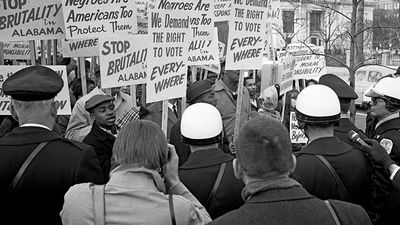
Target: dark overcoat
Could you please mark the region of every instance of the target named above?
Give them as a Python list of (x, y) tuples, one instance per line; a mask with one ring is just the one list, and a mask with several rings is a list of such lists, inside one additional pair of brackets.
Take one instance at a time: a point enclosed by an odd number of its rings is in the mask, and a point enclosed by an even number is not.
[[(62, 208), (64, 200), (64, 195), (71, 186), (78, 183), (89, 182), (100, 184), (105, 182), (98, 160), (92, 148), (86, 144), (74, 142), (59, 136), (52, 131), (38, 127), (18, 127), (0, 140), (0, 208), (2, 224), (61, 224), (61, 220), (59, 214)], [(11, 192), (9, 187), (18, 170), (26, 159), (38, 144), (46, 141), (50, 141), (35, 158), (25, 172), (16, 188)]]

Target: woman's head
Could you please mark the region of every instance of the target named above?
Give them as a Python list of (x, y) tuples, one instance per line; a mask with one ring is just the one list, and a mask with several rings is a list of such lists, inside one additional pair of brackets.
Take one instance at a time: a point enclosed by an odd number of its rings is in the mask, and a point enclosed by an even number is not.
[(145, 120), (138, 120), (129, 123), (124, 126), (123, 127), (118, 135), (113, 148), (113, 154), (117, 165), (122, 164), (134, 164), (145, 167), (145, 168), (154, 170), (162, 167), (167, 161), (167, 151), (168, 153), (167, 141), (164, 134), (159, 126), (153, 122)]

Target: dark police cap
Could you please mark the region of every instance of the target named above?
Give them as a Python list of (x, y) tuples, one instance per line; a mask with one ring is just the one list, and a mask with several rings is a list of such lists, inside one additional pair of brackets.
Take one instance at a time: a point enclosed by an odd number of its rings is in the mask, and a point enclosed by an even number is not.
[(15, 100), (26, 101), (34, 101), (47, 100), (55, 97), (61, 90), (63, 86), (63, 81), (60, 75), (53, 70), (47, 67), (41, 66), (31, 66), (18, 71), (8, 78), (3, 84), (3, 90), (4, 94), (9, 95)]
[(354, 90), (354, 89), (350, 87), (347, 83), (337, 76), (332, 74), (326, 74), (322, 76), (321, 76), (319, 80), (319, 83), (327, 86), (331, 88), (337, 94), (338, 98), (342, 101), (349, 101), (352, 99), (356, 99), (359, 97), (358, 96)]
[(85, 109), (88, 111), (92, 110), (92, 109), (101, 104), (106, 102), (113, 101), (114, 99), (113, 97), (108, 95), (98, 94), (93, 96), (88, 100), (86, 101), (85, 105)]
[(197, 99), (199, 97), (203, 94), (208, 92), (215, 88), (212, 85), (212, 81), (208, 79), (206, 79), (204, 80), (197, 81), (191, 84), (187, 89), (186, 94), (187, 102), (190, 103)]

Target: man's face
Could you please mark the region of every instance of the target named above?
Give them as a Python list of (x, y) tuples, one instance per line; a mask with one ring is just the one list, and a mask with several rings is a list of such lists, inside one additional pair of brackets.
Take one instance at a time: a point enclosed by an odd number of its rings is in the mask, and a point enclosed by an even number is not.
[(216, 106), (217, 100), (215, 96), (215, 90), (213, 89), (205, 93), (198, 97), (197, 101), (195, 102), (199, 102), (211, 104), (211, 105)]
[(250, 97), (254, 97), (255, 93), (256, 95), (256, 90), (257, 88), (255, 83), (253, 79), (249, 79), (245, 80), (245, 87), (248, 89)]
[(94, 108), (91, 114), (91, 116), (93, 116), (99, 126), (104, 128), (108, 128), (114, 125), (116, 119), (115, 114), (115, 107), (113, 102), (111, 101), (107, 102), (105, 102), (101, 104)]
[(239, 81), (240, 74), (240, 70), (226, 70), (224, 74), (225, 77), (232, 81), (237, 82)]
[(386, 108), (386, 103), (384, 99), (382, 98), (377, 98), (373, 97), (372, 99), (371, 97), (371, 116), (376, 117), (379, 119), (386, 117), (389, 113), (390, 115), (389, 111)]

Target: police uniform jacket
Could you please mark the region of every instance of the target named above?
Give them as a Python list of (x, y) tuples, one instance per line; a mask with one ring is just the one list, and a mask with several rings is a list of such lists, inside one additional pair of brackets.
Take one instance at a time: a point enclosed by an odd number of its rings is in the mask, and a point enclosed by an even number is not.
[[(75, 184), (85, 182), (104, 183), (104, 178), (96, 156), (92, 148), (84, 144), (74, 142), (60, 137), (53, 132), (41, 127), (18, 127), (6, 136), (0, 139), (0, 186), (1, 218), (2, 224), (61, 224), (61, 220), (59, 214), (62, 208), (64, 195), (70, 187)], [(38, 144), (49, 140), (49, 142), (34, 159), (12, 193), (9, 191), (9, 187), (18, 170), (26, 159)]]
[[(220, 149), (213, 149), (199, 150), (192, 153), (187, 160), (179, 169), (179, 176), (181, 181), (200, 202), (201, 204), (205, 206), (212, 219), (216, 218), (224, 214), (241, 206), (244, 202), (241, 197), (241, 192), (244, 186), (243, 182), (235, 178), (232, 164), (234, 157), (225, 153)], [(206, 204), (218, 174), (220, 167), (220, 165), (225, 162), (227, 163), (220, 185), (213, 199), (209, 205)]]
[[(373, 212), (372, 201), (372, 168), (368, 157), (360, 150), (356, 149), (334, 137), (325, 137), (314, 140), (303, 148), (297, 155), (297, 164), (292, 177), (302, 184), (305, 189), (311, 194), (323, 200), (330, 199), (345, 200), (363, 206), (367, 212)], [(351, 199), (346, 200), (341, 193), (335, 180), (326, 166), (314, 155), (322, 155), (331, 165), (336, 172), (338, 176), (342, 181)]]
[(93, 147), (99, 160), (105, 179), (108, 181), (111, 164), (112, 151), (114, 143), (116, 138), (112, 134), (107, 132), (99, 127), (95, 121), (92, 126), (92, 128), (90, 132), (85, 138), (83, 142)]
[[(229, 225), (233, 224), (238, 225), (262, 225), (266, 224), (271, 225), (308, 225), (312, 224), (327, 225), (335, 225), (335, 222), (327, 207), (323, 201), (309, 194), (304, 188), (299, 186), (287, 188), (278, 188), (274, 190), (265, 191), (255, 194), (249, 198), (243, 206), (236, 210), (232, 211), (209, 223), (211, 225)], [(341, 224), (367, 225), (371, 223), (365, 211), (360, 206), (345, 202), (334, 200), (329, 200)]]
[[(387, 170), (381, 169), (383, 167), (377, 166), (379, 170), (376, 178), (378, 181), (378, 196), (384, 198), (384, 200), (381, 210), (380, 208), (381, 216), (380, 224), (398, 224), (398, 213), (400, 209), (400, 191), (393, 187), (393, 183), (389, 179), (390, 175)], [(378, 125), (372, 134), (373, 138), (377, 140), (385, 149), (389, 154), (389, 155), (394, 162), (399, 165), (400, 161), (400, 119), (398, 115), (395, 115), (393, 119), (388, 120)], [(396, 182), (396, 178), (394, 181)]]
[(348, 138), (348, 132), (352, 130), (358, 133), (361, 139), (367, 139), (367, 136), (360, 130), (347, 118), (340, 118), (338, 126), (337, 126), (334, 127), (334, 136), (341, 140), (341, 141), (345, 142), (350, 145), (356, 148), (360, 146), (358, 145), (360, 144), (354, 143)]

